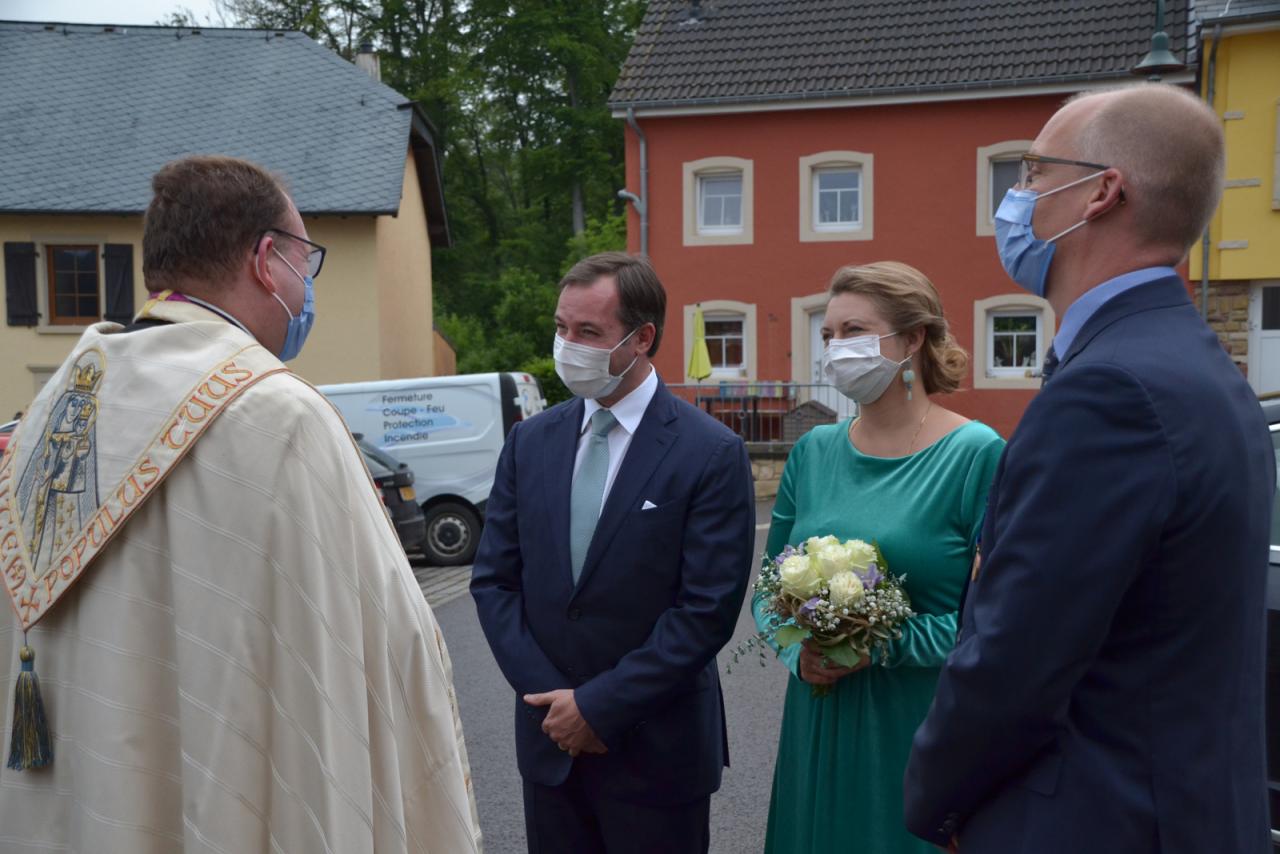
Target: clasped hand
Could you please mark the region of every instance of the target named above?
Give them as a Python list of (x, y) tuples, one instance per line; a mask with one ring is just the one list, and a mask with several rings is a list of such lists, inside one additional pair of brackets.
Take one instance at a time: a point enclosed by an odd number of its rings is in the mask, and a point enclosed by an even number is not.
[(605, 754), (607, 749), (581, 715), (576, 703), (573, 689), (560, 689), (549, 692), (523, 695), (524, 702), (535, 707), (550, 706), (541, 728), (562, 750), (575, 757), (582, 753)]
[(857, 666), (851, 668), (842, 666), (829, 662), (822, 647), (811, 639), (805, 639), (799, 658), (800, 676), (804, 682), (820, 686), (830, 686), (843, 677), (867, 667), (870, 662), (869, 658), (863, 658)]

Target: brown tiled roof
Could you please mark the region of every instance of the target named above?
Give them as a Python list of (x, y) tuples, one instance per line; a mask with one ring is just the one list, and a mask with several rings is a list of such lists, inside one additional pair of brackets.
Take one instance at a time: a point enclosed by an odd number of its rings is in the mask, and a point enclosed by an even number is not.
[[(610, 99), (611, 107), (671, 106), (898, 94), (1124, 78), (1149, 49), (1156, 4), (1147, 0), (1050, 0), (1015, 2), (977, 2), (973, 0), (702, 0), (652, 0)], [(1188, 0), (1169, 0), (1165, 23), (1176, 55), (1193, 66), (1196, 44), (1188, 22)]]

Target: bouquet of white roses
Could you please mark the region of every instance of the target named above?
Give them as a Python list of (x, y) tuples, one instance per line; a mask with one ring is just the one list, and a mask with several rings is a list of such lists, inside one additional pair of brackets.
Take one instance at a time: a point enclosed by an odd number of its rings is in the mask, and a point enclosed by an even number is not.
[[(901, 636), (901, 624), (914, 613), (902, 584), (906, 580), (890, 574), (878, 545), (860, 540), (841, 541), (833, 536), (812, 537), (799, 547), (787, 546), (775, 559), (764, 557), (755, 590), (765, 597), (765, 606), (770, 615), (769, 628), (747, 646), (770, 641), (783, 649), (811, 638), (831, 661), (845, 667), (855, 667), (875, 651), (883, 654), (889, 642)], [(814, 696), (822, 696), (829, 691), (823, 686), (814, 686)]]

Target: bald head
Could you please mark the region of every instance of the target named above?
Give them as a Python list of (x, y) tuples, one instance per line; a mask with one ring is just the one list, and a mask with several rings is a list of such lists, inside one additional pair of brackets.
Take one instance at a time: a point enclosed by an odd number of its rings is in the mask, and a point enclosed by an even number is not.
[(1114, 90), (1075, 96), (1049, 122), (1059, 124), (1062, 137), (1073, 140), (1078, 159), (1108, 165), (1122, 173), (1126, 204), (1130, 205), (1139, 240), (1153, 247), (1171, 247), (1183, 255), (1202, 234), (1218, 203), (1223, 188), (1224, 142), (1220, 123), (1214, 112), (1190, 91), (1169, 85), (1145, 83)]

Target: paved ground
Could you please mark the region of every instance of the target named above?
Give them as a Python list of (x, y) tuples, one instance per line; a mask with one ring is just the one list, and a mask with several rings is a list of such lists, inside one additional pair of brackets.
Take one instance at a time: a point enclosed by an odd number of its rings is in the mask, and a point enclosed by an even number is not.
[[(526, 851), (520, 781), (516, 771), (511, 718), (515, 697), (502, 677), (486, 645), (469, 596), (464, 596), (470, 568), (428, 568), (415, 561), (415, 573), (434, 609), (449, 646), (475, 783), (487, 854), (521, 854)], [(732, 767), (726, 770), (722, 789), (712, 800), (712, 853), (721, 854), (749, 854), (762, 849), (776, 743), (786, 680), (785, 669), (771, 660), (767, 669), (747, 661), (725, 674), (732, 649), (753, 631), (749, 609), (745, 604), (734, 640), (719, 657), (729, 730)], [(769, 507), (760, 506), (756, 551), (763, 549)]]

